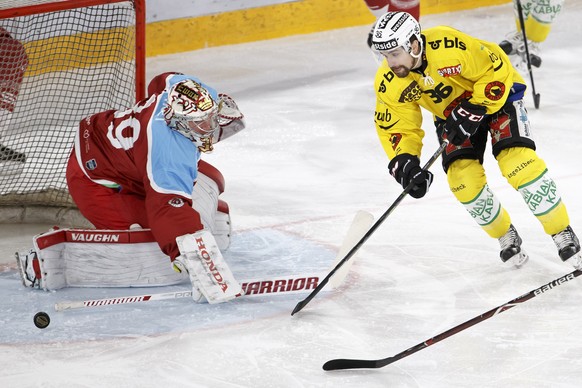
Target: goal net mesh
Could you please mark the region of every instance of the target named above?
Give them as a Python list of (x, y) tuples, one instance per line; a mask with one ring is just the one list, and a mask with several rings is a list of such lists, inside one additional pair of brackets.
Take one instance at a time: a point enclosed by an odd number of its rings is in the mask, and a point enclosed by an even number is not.
[[(1, 154), (0, 167), (0, 206), (30, 206), (75, 208), (74, 203), (68, 193), (65, 175), (66, 165), (80, 120), (102, 110), (129, 108), (136, 100), (136, 12), (133, 1), (110, 2), (77, 7), (80, 3), (97, 3), (84, 1), (21, 1), (0, 2), (0, 133)], [(55, 5), (72, 8), (55, 10)], [(33, 8), (35, 13), (26, 14)], [(33, 2), (34, 7), (26, 7)]]

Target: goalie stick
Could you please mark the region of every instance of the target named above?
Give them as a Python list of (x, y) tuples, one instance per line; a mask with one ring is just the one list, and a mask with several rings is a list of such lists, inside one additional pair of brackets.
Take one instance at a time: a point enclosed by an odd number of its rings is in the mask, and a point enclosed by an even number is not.
[[(384, 221), (405, 197), (414, 186), (414, 182), (412, 180), (393, 203), (352, 248), (347, 254), (331, 271), (308, 296), (297, 304), (291, 314), (292, 316), (303, 309), (326, 285), (334, 275), (357, 251), (367, 240)], [(426, 163), (423, 167), (423, 170), (428, 170), (430, 167), (443, 152), (448, 144), (448, 140), (444, 139), (442, 143), (437, 150)]]
[[(313, 274), (311, 275), (279, 276), (268, 279), (243, 280), (241, 284), (245, 293), (242, 297), (262, 296), (272, 294), (286, 294), (304, 292), (317, 287), (324, 274)], [(90, 300), (66, 301), (55, 303), (55, 311), (60, 311), (112, 305), (126, 304), (155, 301), (172, 299), (189, 298), (193, 292), (189, 290), (180, 290), (180, 291), (139, 295), (132, 295)], [(331, 267), (335, 266), (347, 250), (357, 241), (373, 222), (373, 216), (369, 213), (360, 210), (354, 218), (341, 246), (336, 259)], [(329, 285), (329, 290), (333, 290), (341, 285), (347, 275), (349, 267), (342, 272)]]
[[(273, 294), (286, 294), (304, 292), (317, 286), (318, 282), (322, 278), (322, 274), (312, 274), (309, 275), (280, 276), (264, 279), (243, 280), (241, 283), (246, 293), (236, 297), (255, 297)], [(189, 298), (193, 295), (191, 290), (181, 290), (171, 292), (121, 296), (107, 298), (72, 301), (64, 301), (56, 303), (54, 307), (56, 311), (60, 311), (85, 308), (134, 303), (174, 299)]]
[(327, 371), (345, 369), (372, 368), (380, 368), (406, 357), (477, 324), (514, 307), (550, 290), (575, 278), (582, 274), (582, 270), (575, 270), (540, 287), (509, 301), (465, 322), (450, 329), (393, 356), (382, 359), (372, 360), (350, 359), (336, 359), (328, 361), (323, 365), (323, 369)]

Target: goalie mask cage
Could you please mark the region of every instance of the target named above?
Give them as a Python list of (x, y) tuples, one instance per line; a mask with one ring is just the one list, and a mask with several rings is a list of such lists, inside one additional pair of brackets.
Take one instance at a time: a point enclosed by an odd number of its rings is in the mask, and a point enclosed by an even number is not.
[[(77, 208), (68, 193), (65, 174), (67, 161), (73, 145), (75, 134), (81, 119), (103, 110), (128, 108), (145, 96), (145, 0), (2, 0), (0, 4), (0, 124), (0, 145), (25, 154), (25, 162), (4, 157), (0, 162), (0, 222), (49, 222), (60, 221), (60, 214), (75, 212)], [(15, 65), (25, 72), (14, 70)]]

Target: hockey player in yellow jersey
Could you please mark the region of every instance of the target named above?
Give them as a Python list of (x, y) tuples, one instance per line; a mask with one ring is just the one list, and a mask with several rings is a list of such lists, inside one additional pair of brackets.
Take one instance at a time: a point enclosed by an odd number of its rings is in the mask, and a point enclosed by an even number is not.
[(557, 246), (559, 258), (582, 270), (582, 256), (578, 239), (571, 227), (566, 208), (543, 160), (538, 156), (523, 99), (526, 88), (525, 82), (497, 44), (481, 40), (449, 27), (439, 26), (421, 31), (420, 24), (406, 12), (390, 12), (381, 16), (374, 25), (369, 42), (372, 48), (384, 58), (375, 76), (376, 103), (375, 122), (380, 141), (390, 161), (388, 167), (392, 176), (405, 188), (413, 180), (416, 184), (409, 193), (414, 198), (424, 197), (432, 182), (433, 174), (419, 167), (423, 136), (421, 107), (432, 113), (439, 141), (450, 141), (442, 155), (443, 165), (451, 192), (489, 236), (499, 240), (501, 260), (519, 267), (528, 260), (528, 256), (521, 247), (522, 241), (507, 212), (487, 183), (483, 160), (486, 144), (490, 140), (493, 154), (503, 175), (511, 186), (519, 192), (531, 211)]
[[(562, 10), (564, 1), (565, 0), (513, 0), (515, 17), (516, 30), (508, 34), (506, 39), (499, 43), (500, 47), (509, 55), (514, 65), (522, 70), (526, 70), (526, 61), (524, 35), (521, 29), (519, 10), (521, 7), (527, 41), (528, 51), (530, 55), (531, 65), (539, 68), (542, 62), (540, 55), (540, 48), (542, 44), (547, 38), (551, 30), (553, 24)], [(519, 8), (518, 1), (521, 3)]]

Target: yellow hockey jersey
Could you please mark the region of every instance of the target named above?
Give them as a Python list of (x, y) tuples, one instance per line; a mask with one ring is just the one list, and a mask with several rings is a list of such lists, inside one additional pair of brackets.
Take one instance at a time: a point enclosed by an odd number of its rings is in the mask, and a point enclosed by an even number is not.
[(470, 98), (471, 103), (485, 106), (489, 115), (498, 111), (517, 90), (522, 95), (525, 88), (525, 81), (511, 64), (509, 59), (497, 44), (481, 40), (449, 27), (440, 26), (424, 30), (424, 56), (421, 68), (411, 71), (407, 77), (399, 78), (390, 69), (384, 59), (376, 74), (375, 87), (377, 98), (375, 117), (375, 124), (382, 145), (390, 160), (402, 152), (420, 156), (423, 135), (421, 106), (433, 114), (435, 119), (446, 119), (453, 108), (463, 99)]

